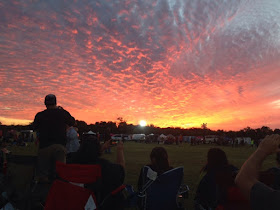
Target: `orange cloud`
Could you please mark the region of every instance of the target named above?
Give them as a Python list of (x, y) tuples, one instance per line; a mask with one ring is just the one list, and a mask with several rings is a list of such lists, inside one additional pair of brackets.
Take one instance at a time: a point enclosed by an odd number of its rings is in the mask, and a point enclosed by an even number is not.
[(91, 123), (98, 121), (115, 121), (120, 115), (129, 122), (135, 124), (144, 119), (150, 124), (161, 126), (200, 127), (203, 122), (213, 129), (240, 129), (247, 126), (255, 127), (267, 125), (273, 128), (280, 127), (279, 114), (279, 57), (278, 34), (268, 28), (274, 23), (265, 16), (260, 17), (250, 13), (252, 18), (246, 18), (242, 11), (260, 12), (268, 7), (265, 3), (257, 3), (252, 11), (245, 5), (233, 2), (230, 7), (225, 3), (219, 3), (208, 0), (202, 5), (199, 1), (191, 3), (183, 1), (164, 1), (160, 4), (155, 1), (145, 1), (140, 3), (133, 1), (115, 2), (88, 2), (84, 4), (78, 1), (67, 4), (59, 1), (31, 4), (15, 1), (9, 3), (1, 2), (0, 11), (4, 18), (1, 18), (0, 71), (0, 121), (7, 123), (17, 122), (24, 123), (32, 121), (36, 113), (44, 108), (43, 100), (47, 93), (57, 94), (58, 104), (69, 110), (75, 118)]

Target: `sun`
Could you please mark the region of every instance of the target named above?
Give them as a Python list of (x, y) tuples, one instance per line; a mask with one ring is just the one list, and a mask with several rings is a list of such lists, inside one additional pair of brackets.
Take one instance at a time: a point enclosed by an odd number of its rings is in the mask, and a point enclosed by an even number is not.
[(147, 122), (144, 120), (140, 120), (139, 123), (139, 125), (143, 127), (147, 125)]

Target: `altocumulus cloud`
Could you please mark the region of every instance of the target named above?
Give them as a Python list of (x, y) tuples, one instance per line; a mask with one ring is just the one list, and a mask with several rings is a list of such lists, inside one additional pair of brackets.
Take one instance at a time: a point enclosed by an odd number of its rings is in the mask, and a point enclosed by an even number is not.
[(276, 0), (239, 0), (235, 1), (227, 0), (176, 0), (161, 0), (71, 1), (49, 0), (17, 1), (0, 1), (0, 55), (0, 106), (10, 109), (0, 109), (0, 116), (3, 121), (9, 119), (33, 120), (35, 113), (43, 108), (43, 96), (51, 92), (58, 96), (58, 103), (68, 109), (76, 118), (84, 120), (89, 123), (101, 120), (114, 120), (121, 115), (130, 122), (136, 123), (141, 119), (160, 126), (197, 126), (206, 121), (211, 128), (237, 129), (247, 126), (260, 126), (264, 124), (273, 127), (280, 127), (278, 105), (280, 81), (277, 75), (279, 68), (280, 2)]

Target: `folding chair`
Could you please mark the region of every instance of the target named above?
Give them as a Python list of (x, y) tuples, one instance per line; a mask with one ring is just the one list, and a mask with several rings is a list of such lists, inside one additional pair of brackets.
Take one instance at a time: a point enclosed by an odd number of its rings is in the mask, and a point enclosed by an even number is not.
[(182, 185), (183, 177), (183, 167), (179, 167), (168, 171), (158, 176), (157, 177), (157, 173), (147, 166), (144, 166), (143, 171), (142, 169), (143, 175), (143, 186), (141, 190), (138, 195), (141, 199), (141, 204), (140, 208), (146, 210), (156, 210), (158, 209), (165, 210), (184, 209), (181, 202), (183, 197), (187, 197), (189, 189), (187, 185)]
[(97, 209), (97, 204), (95, 194), (91, 190), (84, 188), (84, 185), (96, 182), (101, 178), (101, 165), (91, 165), (69, 164), (65, 164), (57, 161), (56, 166), (56, 171), (60, 179), (56, 179), (52, 185), (47, 198), (45, 206), (45, 210), (51, 210), (55, 209), (64, 210), (76, 210), (83, 209), (90, 210)]

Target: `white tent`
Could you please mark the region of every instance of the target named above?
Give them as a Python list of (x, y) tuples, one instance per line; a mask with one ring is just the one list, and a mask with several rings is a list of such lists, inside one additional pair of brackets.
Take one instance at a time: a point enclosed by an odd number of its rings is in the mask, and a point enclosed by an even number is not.
[(95, 135), (97, 134), (92, 131), (90, 131), (85, 134), (91, 135)]

